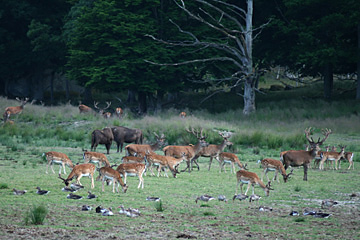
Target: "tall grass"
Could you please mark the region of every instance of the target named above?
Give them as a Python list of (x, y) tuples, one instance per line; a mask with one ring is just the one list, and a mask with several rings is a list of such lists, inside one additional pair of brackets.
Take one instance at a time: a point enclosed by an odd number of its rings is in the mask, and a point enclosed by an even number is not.
[(40, 205), (38, 206), (34, 206), (29, 210), (25, 216), (24, 221), (25, 225), (33, 224), (36, 225), (42, 225), (48, 212), (48, 210), (44, 205)]

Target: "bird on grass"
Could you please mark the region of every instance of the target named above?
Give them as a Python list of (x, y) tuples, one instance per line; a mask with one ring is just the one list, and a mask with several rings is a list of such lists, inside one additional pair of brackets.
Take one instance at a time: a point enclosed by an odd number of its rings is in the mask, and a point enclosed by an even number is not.
[(28, 191), (24, 190), (16, 190), (14, 187), (13, 191), (14, 195), (23, 195)]
[(309, 215), (314, 215), (318, 212), (312, 210), (306, 209), (303, 211), (303, 214), (304, 216)]
[(92, 207), (87, 205), (83, 205), (82, 207), (82, 211), (89, 211), (93, 208)]
[(161, 199), (157, 197), (147, 197), (146, 200), (149, 201), (160, 201)]
[(333, 206), (338, 204), (339, 203), (331, 199), (326, 199), (322, 201), (321, 208), (324, 208), (333, 207)]
[(317, 214), (313, 215), (313, 217), (322, 218), (328, 218), (333, 214), (324, 213), (318, 212), (320, 213), (315, 213)]
[(51, 192), (46, 190), (41, 190), (40, 187), (36, 187), (37, 191), (36, 193), (40, 195), (46, 195)]
[(102, 214), (102, 216), (113, 216), (114, 215), (111, 208), (109, 206), (109, 208), (104, 210)]
[(126, 211), (126, 215), (129, 217), (136, 217), (140, 216), (140, 211), (138, 209), (128, 208)]
[(221, 195), (219, 195), (218, 198), (219, 201), (223, 201), (227, 203), (228, 201), (226, 197), (227, 196)]
[(291, 211), (289, 215), (292, 216), (299, 216), (299, 212), (295, 211)]
[(199, 197), (198, 196), (195, 201), (197, 204), (198, 200), (199, 200), (207, 202), (215, 199), (215, 198), (209, 195), (205, 194), (206, 195), (203, 195)]
[(248, 196), (244, 194), (241, 193), (241, 194), (234, 195), (233, 199), (233, 203), (235, 199), (238, 199), (239, 201), (246, 200), (244, 199), (248, 198)]
[(63, 187), (62, 190), (64, 192), (75, 192), (78, 190), (75, 190), (69, 187)]
[(77, 191), (78, 190), (83, 188), (85, 187), (81, 185), (76, 183), (71, 183), (70, 188), (71, 188)]
[(259, 211), (263, 212), (272, 211), (273, 209), (271, 207), (261, 206), (259, 207)]
[(87, 199), (88, 197), (88, 199), (92, 199), (98, 197), (94, 194), (92, 194), (89, 190), (88, 193)]
[(72, 193), (68, 194), (67, 197), (69, 199), (78, 200), (82, 199), (82, 196), (76, 195)]
[(253, 194), (249, 197), (249, 201), (250, 203), (255, 201), (257, 204), (258, 202), (261, 198), (261, 196), (254, 194)]
[(95, 209), (96, 213), (102, 213), (106, 211), (106, 209), (105, 209), (100, 206), (99, 206)]

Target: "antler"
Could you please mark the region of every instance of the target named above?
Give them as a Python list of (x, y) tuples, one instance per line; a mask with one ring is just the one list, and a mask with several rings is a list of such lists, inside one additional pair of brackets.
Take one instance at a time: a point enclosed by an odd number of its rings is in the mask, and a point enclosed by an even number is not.
[(191, 131), (187, 128), (186, 127), (186, 131), (193, 134), (193, 135), (197, 137), (197, 139), (205, 139), (206, 137), (207, 136), (203, 136), (203, 130), (204, 129), (200, 128), (200, 138), (199, 135), (199, 131), (194, 129), (193, 127), (191, 130)]
[(325, 128), (327, 129), (322, 129), (322, 133), (324, 136), (323, 141), (322, 139), (321, 142), (319, 137), (318, 144), (320, 145), (324, 144), (323, 143), (328, 137), (332, 132), (331, 129), (329, 129)]
[(94, 107), (97, 109), (99, 109), (97, 105), (99, 104), (99, 102), (95, 102), (94, 100)]
[(153, 133), (156, 137), (157, 139), (161, 138), (156, 134), (158, 133), (154, 132)]
[(275, 189), (271, 188), (271, 181), (269, 181), (266, 186), (266, 188), (268, 188), (269, 190), (273, 190)]
[(305, 134), (306, 137), (309, 143), (314, 143), (314, 141), (312, 137), (310, 139), (310, 135), (312, 135), (312, 131), (314, 130), (310, 127), (304, 130)]
[(62, 178), (60, 173), (58, 178), (64, 181), (65, 183), (66, 181), (66, 179)]
[(102, 110), (104, 110), (110, 107), (111, 103), (112, 102), (106, 102), (107, 106)]

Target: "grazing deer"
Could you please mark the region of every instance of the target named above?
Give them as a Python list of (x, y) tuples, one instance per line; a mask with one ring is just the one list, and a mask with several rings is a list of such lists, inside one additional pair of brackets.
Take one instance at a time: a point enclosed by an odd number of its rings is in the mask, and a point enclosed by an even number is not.
[[(178, 159), (183, 158), (183, 153), (185, 153), (185, 158), (187, 165), (187, 166), (182, 172), (186, 171), (187, 168), (190, 174), (191, 169), (190, 164), (191, 162), (192, 164), (192, 159), (200, 152), (202, 148), (208, 146), (208, 143), (205, 141), (206, 137), (203, 133), (203, 129), (200, 129), (200, 133), (199, 131), (192, 128), (192, 130), (186, 129), (187, 132), (191, 133), (198, 138), (198, 142), (196, 145), (182, 146), (177, 146), (173, 145), (167, 146), (163, 148), (163, 151), (166, 156), (170, 156), (174, 157)], [(196, 161), (195, 162), (196, 166), (197, 165), (199, 171), (199, 167)]]
[(323, 152), (321, 155), (321, 159), (320, 163), (319, 170), (323, 170), (324, 168), (324, 162), (327, 160), (331, 161), (335, 161), (335, 169), (337, 170), (338, 161), (343, 157), (344, 157), (345, 149), (346, 146), (340, 146), (341, 150), (340, 152), (330, 151), (332, 152)]
[(152, 144), (153, 145), (145, 144), (142, 145), (138, 144), (130, 144), (125, 147), (126, 155), (129, 156), (139, 156), (144, 157), (146, 152), (148, 151), (153, 152), (157, 150), (162, 146), (163, 146), (165, 139), (165, 135), (163, 134), (161, 134), (160, 138), (154, 131), (154, 134), (156, 138), (156, 143)]
[(125, 184), (124, 183), (121, 177), (119, 172), (110, 167), (103, 167), (99, 169), (99, 175), (96, 180), (101, 180), (102, 182), (102, 190), (104, 193), (104, 185), (105, 181), (109, 180), (111, 181), (112, 179), (113, 187), (113, 193), (115, 193), (115, 189), (116, 187), (116, 191), (119, 192), (119, 190), (118, 188), (120, 184), (122, 187), (123, 192), (126, 193), (128, 186)]
[(223, 169), (225, 173), (226, 172), (225, 168), (225, 164), (228, 163), (232, 164), (231, 165), (230, 170), (234, 172), (234, 174), (236, 173), (235, 168), (235, 164), (237, 164), (238, 165), (240, 169), (247, 170), (245, 166), (241, 163), (239, 159), (235, 154), (227, 152), (223, 152), (219, 154), (219, 159), (220, 169), (220, 173)]
[(210, 171), (211, 166), (213, 158), (215, 158), (219, 163), (219, 154), (223, 152), (226, 146), (230, 146), (233, 143), (228, 140), (231, 136), (231, 133), (227, 132), (218, 132), (221, 137), (223, 138), (223, 142), (221, 144), (217, 145), (213, 144), (209, 144), (208, 146), (202, 148), (199, 152), (199, 153), (191, 160), (195, 162), (200, 156), (203, 157), (210, 157), (209, 166), (208, 171)]
[(93, 112), (93, 109), (83, 104), (82, 105), (80, 101), (78, 108), (79, 108), (79, 112), (82, 113), (88, 113)]
[(92, 136), (91, 151), (96, 151), (98, 144), (104, 144), (107, 150), (107, 154), (109, 154), (110, 148), (114, 139), (114, 136), (112, 131), (111, 128), (107, 127), (106, 127), (102, 130), (95, 130), (92, 132)]
[(118, 107), (118, 109), (117, 107), (115, 112), (117, 116), (119, 119), (123, 117), (123, 114), (124, 112), (122, 108)]
[(10, 115), (14, 115), (19, 114), (23, 111), (25, 104), (28, 102), (29, 98), (25, 98), (24, 100), (20, 99), (17, 97), (16, 96), (16, 100), (20, 102), (21, 104), (20, 106), (8, 107), (5, 108), (5, 113), (9, 111), (10, 113)]
[(84, 176), (89, 176), (91, 179), (91, 187), (93, 190), (94, 186), (94, 173), (96, 168), (95, 165), (88, 163), (84, 164), (75, 165), (68, 177), (65, 179), (61, 177), (61, 174), (59, 174), (59, 178), (64, 181), (65, 185), (68, 186), (69, 186), (69, 182), (75, 177), (76, 177), (76, 183), (82, 186), (80, 179)]
[(307, 173), (308, 167), (312, 160), (320, 149), (319, 146), (323, 144), (323, 143), (328, 137), (331, 133), (332, 133), (330, 129), (328, 129), (322, 130), (322, 135), (323, 133), (324, 137), (321, 141), (320, 137), (316, 143), (311, 137), (310, 139), (311, 132), (311, 128), (307, 128), (309, 129), (305, 129), (305, 135), (310, 145), (311, 149), (308, 151), (301, 150), (297, 151), (289, 151), (283, 155), (283, 162), (285, 169), (285, 170), (290, 166), (295, 167), (299, 166), (303, 166), (304, 170), (304, 176), (303, 180), (307, 182)]
[(236, 174), (237, 178), (237, 185), (235, 195), (237, 195), (238, 189), (240, 184), (241, 195), (242, 193), (242, 187), (244, 184), (248, 184), (247, 190), (246, 190), (245, 194), (246, 196), (249, 189), (251, 185), (252, 187), (252, 194), (256, 194), (254, 192), (254, 187), (255, 185), (259, 185), (264, 191), (266, 196), (269, 196), (269, 190), (273, 190), (270, 186), (270, 180), (266, 186), (260, 179), (256, 173), (251, 172), (243, 170), (239, 170)]
[(54, 174), (53, 164), (59, 164), (60, 166), (59, 170), (59, 174), (61, 174), (61, 169), (62, 167), (65, 175), (66, 173), (65, 166), (66, 164), (69, 168), (73, 169), (74, 166), (72, 162), (66, 154), (58, 152), (52, 151), (49, 152), (43, 153), (42, 157), (46, 157), (47, 162), (46, 172), (48, 175), (48, 168), (50, 164), (51, 168), (51, 169)]
[(144, 157), (130, 156), (126, 156), (122, 157), (122, 163), (146, 163), (145, 158), (144, 160), (145, 154)]
[(153, 176), (155, 175), (152, 169), (152, 165), (158, 166), (158, 175), (157, 175), (159, 178), (160, 172), (163, 168), (165, 172), (165, 176), (168, 177), (166, 170), (166, 168), (169, 168), (172, 173), (174, 178), (176, 178), (176, 174), (179, 173), (177, 169), (177, 166), (182, 162), (185, 157), (185, 153), (182, 153), (182, 158), (180, 159), (175, 158), (170, 156), (166, 156), (155, 154), (157, 153), (147, 151), (145, 157), (145, 159), (148, 164), (148, 166)]
[(111, 102), (106, 102), (107, 106), (104, 108), (99, 108), (98, 105), (99, 103), (98, 102), (94, 102), (94, 107), (99, 110), (99, 114), (103, 116), (105, 119), (106, 117), (106, 119), (111, 117), (111, 113), (109, 112), (105, 112), (105, 110), (109, 108), (111, 106)]
[(84, 163), (98, 163), (100, 169), (102, 166), (103, 163), (104, 165), (105, 166), (110, 167), (110, 164), (105, 154), (96, 152), (90, 152), (86, 150), (82, 150), (84, 151), (83, 157), (84, 161)]
[(141, 163), (123, 163), (119, 165), (116, 170), (117, 171), (121, 174), (124, 179), (124, 183), (126, 184), (126, 180), (127, 176), (138, 176), (139, 180), (139, 184), (138, 187), (139, 189), (141, 185), (143, 189), (144, 187), (144, 180), (143, 175), (146, 169), (146, 165)]
[(181, 118), (186, 118), (187, 115), (186, 112), (185, 113), (184, 111), (180, 113), (179, 116)]
[(261, 164), (263, 169), (263, 171), (261, 179), (263, 181), (264, 174), (265, 174), (269, 182), (269, 178), (267, 174), (268, 171), (275, 171), (275, 174), (273, 179), (271, 180), (273, 181), (277, 179), (278, 182), (280, 183), (279, 179), (277, 177), (278, 172), (280, 172), (282, 175), (285, 183), (286, 183), (293, 170), (288, 174), (286, 174), (286, 171), (281, 161), (273, 159), (268, 158), (264, 158), (266, 159), (261, 160)]

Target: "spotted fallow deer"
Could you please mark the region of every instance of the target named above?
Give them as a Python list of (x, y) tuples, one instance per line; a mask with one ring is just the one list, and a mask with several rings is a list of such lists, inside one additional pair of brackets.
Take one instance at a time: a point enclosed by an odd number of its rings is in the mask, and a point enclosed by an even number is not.
[(260, 179), (256, 173), (251, 172), (243, 170), (239, 170), (236, 174), (237, 178), (237, 185), (235, 195), (237, 195), (238, 189), (240, 185), (241, 194), (242, 192), (242, 187), (244, 184), (248, 184), (247, 191), (246, 189), (245, 195), (246, 195), (250, 187), (251, 185), (252, 187), (252, 194), (254, 194), (254, 187), (255, 185), (259, 185), (264, 191), (266, 196), (269, 196), (269, 190), (273, 190), (270, 186), (270, 180), (266, 186)]
[(279, 171), (283, 177), (284, 182), (286, 183), (293, 170), (288, 174), (286, 174), (286, 171), (281, 161), (273, 159), (268, 158), (264, 158), (266, 159), (261, 160), (261, 165), (263, 169), (263, 171), (261, 179), (263, 182), (263, 178), (265, 174), (269, 182), (269, 178), (267, 174), (268, 171), (275, 171), (275, 174), (273, 179), (271, 180), (273, 181), (277, 179), (278, 183), (279, 181), (280, 183), (279, 178), (277, 178), (277, 175)]
[(312, 160), (320, 149), (319, 146), (322, 145), (331, 133), (331, 130), (329, 129), (322, 130), (324, 137), (321, 141), (320, 137), (316, 143), (311, 136), (311, 139), (310, 137), (312, 129), (308, 128), (309, 129), (305, 129), (305, 135), (310, 145), (311, 149), (308, 151), (301, 150), (297, 151), (289, 151), (283, 155), (283, 165), (284, 163), (285, 170), (290, 166), (294, 167), (303, 166), (304, 170), (304, 176), (303, 180), (307, 182), (307, 173), (308, 167)]

